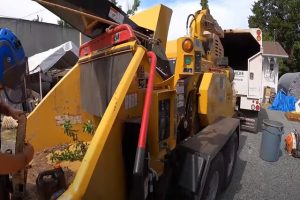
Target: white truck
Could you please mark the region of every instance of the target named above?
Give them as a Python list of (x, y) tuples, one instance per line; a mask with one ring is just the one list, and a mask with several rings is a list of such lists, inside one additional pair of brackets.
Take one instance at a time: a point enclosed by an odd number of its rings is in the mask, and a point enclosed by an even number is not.
[(239, 110), (241, 121), (241, 128), (244, 129), (255, 132), (257, 131), (258, 117), (258, 113), (261, 109), (261, 105), (264, 95), (264, 88), (268, 87), (273, 88), (276, 93), (278, 82), (278, 66), (277, 61), (278, 55), (271, 52), (265, 54), (264, 52), (262, 38), (262, 31), (257, 28), (252, 28), (248, 29), (235, 29), (225, 30), (225, 36), (221, 39), (224, 49), (224, 56), (228, 58), (229, 66), (234, 69), (235, 77), (233, 82), (233, 86), (236, 97), (236, 109)]

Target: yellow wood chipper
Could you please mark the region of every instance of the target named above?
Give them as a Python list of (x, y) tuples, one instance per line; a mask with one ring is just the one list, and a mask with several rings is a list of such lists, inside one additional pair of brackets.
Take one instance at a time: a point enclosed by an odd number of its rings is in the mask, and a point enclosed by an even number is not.
[(73, 182), (59, 199), (182, 199), (215, 199), (217, 195), (226, 189), (230, 182), (233, 173), (239, 142), (240, 122), (234, 116), (234, 101), (232, 89), (233, 71), (227, 66), (228, 61), (224, 57), (224, 51), (220, 40), (224, 35), (223, 31), (207, 10), (200, 10), (188, 16), (186, 24), (189, 34), (176, 40), (167, 42), (168, 31), (172, 10), (164, 5), (159, 5), (129, 17), (119, 8), (109, 1), (82, 0), (35, 0), (91, 39), (80, 47), (80, 60), (72, 69), (47, 95), (29, 116), (27, 124), (27, 136), (37, 151), (69, 141), (60, 128), (61, 119), (69, 119), (78, 129), (85, 120), (92, 120), (97, 126), (94, 136), (82, 140), (91, 140), (89, 147)]

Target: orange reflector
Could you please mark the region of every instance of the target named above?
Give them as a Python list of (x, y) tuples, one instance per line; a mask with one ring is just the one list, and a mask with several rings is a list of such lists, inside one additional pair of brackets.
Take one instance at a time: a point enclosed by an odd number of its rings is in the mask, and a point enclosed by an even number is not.
[(185, 52), (191, 52), (193, 49), (193, 43), (191, 39), (185, 39), (182, 44), (182, 47)]
[(257, 41), (261, 41), (261, 36), (257, 36)]

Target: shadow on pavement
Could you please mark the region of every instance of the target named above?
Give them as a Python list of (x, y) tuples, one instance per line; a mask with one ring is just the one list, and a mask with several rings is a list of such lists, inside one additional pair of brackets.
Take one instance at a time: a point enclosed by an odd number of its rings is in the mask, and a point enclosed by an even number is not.
[(218, 200), (230, 200), (234, 199), (235, 194), (239, 192), (242, 188), (242, 184), (240, 182), (244, 173), (247, 163), (247, 161), (241, 160), (239, 156), (239, 154), (241, 150), (244, 146), (246, 142), (247, 136), (245, 135), (240, 135), (239, 142), (239, 147), (238, 154), (236, 162), (233, 176), (230, 184), (228, 188), (219, 196)]

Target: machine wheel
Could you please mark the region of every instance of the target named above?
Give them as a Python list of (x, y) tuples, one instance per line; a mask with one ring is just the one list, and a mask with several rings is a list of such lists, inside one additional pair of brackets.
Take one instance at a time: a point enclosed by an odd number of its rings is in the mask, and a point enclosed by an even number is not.
[(224, 162), (224, 179), (223, 190), (224, 190), (228, 187), (230, 183), (232, 178), (235, 165), (237, 157), (238, 143), (238, 137), (236, 133), (234, 133), (229, 140), (225, 146), (222, 152), (223, 152)]
[(220, 152), (214, 159), (212, 162), (208, 173), (207, 176), (204, 188), (202, 198), (199, 199), (203, 200), (215, 200), (218, 195), (220, 192), (223, 184), (224, 170), (224, 161), (223, 156)]

